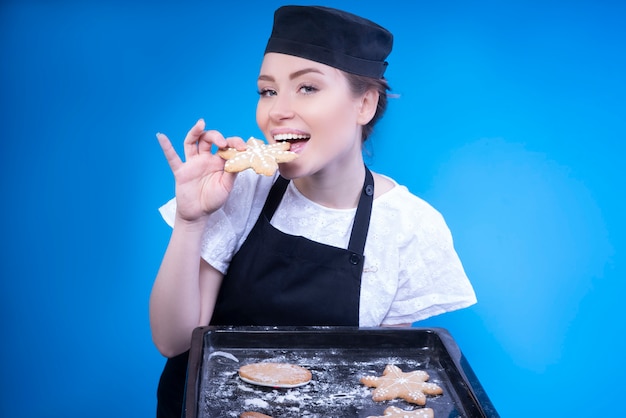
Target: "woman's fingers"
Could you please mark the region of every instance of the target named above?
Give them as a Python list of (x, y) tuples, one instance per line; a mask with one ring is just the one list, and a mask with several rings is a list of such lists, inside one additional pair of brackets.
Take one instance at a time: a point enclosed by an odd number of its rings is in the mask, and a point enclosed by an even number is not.
[[(231, 137), (225, 138), (219, 131), (213, 130), (205, 130), (205, 123), (203, 119), (199, 119), (193, 127), (188, 132), (183, 142), (185, 161), (187, 162), (197, 156), (209, 154), (212, 156), (212, 148), (214, 144), (218, 148), (224, 148), (231, 147), (241, 151), (246, 149), (246, 142), (240, 137)], [(165, 134), (158, 133), (157, 138), (166, 157), (172, 171), (174, 172), (180, 168), (184, 163), (172, 145), (170, 141)]]
[(181, 160), (173, 146), (167, 136), (161, 133), (157, 133), (157, 138), (165, 156), (173, 173), (183, 164)]
[(205, 123), (203, 119), (199, 119), (196, 123), (188, 132), (185, 138), (184, 143), (184, 148), (185, 158), (187, 159), (198, 154), (198, 143), (199, 139), (203, 133), (205, 127)]
[(200, 136), (198, 140), (198, 150), (200, 153), (211, 152), (213, 143), (219, 148), (223, 148), (228, 144), (221, 133), (215, 130), (209, 130), (203, 132)]
[(208, 153), (212, 151), (212, 145), (215, 144), (218, 148), (222, 148), (228, 145), (227, 141), (221, 133), (215, 130), (211, 130), (205, 131), (205, 122), (203, 119), (199, 119), (193, 127), (189, 131), (184, 141), (184, 147), (186, 160), (198, 154)]
[(230, 147), (234, 148), (240, 151), (246, 150), (247, 146), (247, 145), (243, 138), (239, 137), (228, 137), (227, 139), (226, 137), (227, 146)]

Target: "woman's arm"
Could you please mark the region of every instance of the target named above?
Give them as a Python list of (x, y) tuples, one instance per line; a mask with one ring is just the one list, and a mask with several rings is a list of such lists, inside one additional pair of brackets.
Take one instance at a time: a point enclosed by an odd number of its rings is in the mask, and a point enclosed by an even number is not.
[(224, 138), (218, 131), (205, 131), (204, 120), (199, 120), (189, 131), (184, 141), (184, 163), (176, 152), (168, 138), (162, 134), (156, 135), (176, 181), (176, 212), (172, 234), (155, 281), (150, 298), (150, 322), (153, 340), (159, 351), (169, 358), (189, 349), (192, 330), (201, 325), (207, 325), (210, 320), (223, 275), (200, 258), (200, 254), (204, 230), (209, 216), (223, 205), (232, 189), (235, 178), (234, 174), (224, 172), (224, 160), (210, 151), (213, 145), (222, 148), (228, 146), (246, 148), (242, 138)]
[(200, 258), (200, 242), (205, 225), (190, 224), (177, 219), (166, 251), (152, 289), (150, 300), (150, 322), (153, 341), (160, 352), (167, 357), (172, 357), (189, 349), (193, 329), (209, 323), (222, 279), (222, 274)]

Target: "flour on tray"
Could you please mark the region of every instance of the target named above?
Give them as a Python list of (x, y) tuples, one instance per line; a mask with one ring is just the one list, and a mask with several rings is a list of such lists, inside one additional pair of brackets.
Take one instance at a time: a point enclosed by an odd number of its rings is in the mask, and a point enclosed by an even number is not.
[(198, 418), (226, 416), (234, 412), (240, 413), (247, 410), (254, 410), (276, 418), (299, 417), (313, 418), (317, 417), (326, 418), (333, 416), (370, 416), (371, 409), (380, 407), (371, 400), (371, 390), (359, 382), (361, 375), (381, 372), (386, 364), (402, 364), (409, 369), (423, 367), (425, 363), (400, 355), (396, 356), (373, 357), (365, 350), (325, 350), (321, 351), (312, 349), (286, 350), (247, 349), (240, 352), (233, 351), (232, 355), (244, 364), (256, 362), (281, 362), (294, 364), (310, 369), (313, 379), (305, 386), (293, 388), (278, 388), (255, 386), (238, 379), (238, 365), (220, 356), (212, 356), (205, 354), (205, 362), (201, 370), (202, 376)]

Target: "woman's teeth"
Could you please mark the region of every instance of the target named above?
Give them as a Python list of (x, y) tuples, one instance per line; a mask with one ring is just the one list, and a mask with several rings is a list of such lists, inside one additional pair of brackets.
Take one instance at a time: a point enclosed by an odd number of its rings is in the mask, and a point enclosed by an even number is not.
[(306, 140), (310, 138), (310, 135), (296, 134), (278, 134), (273, 137), (277, 141), (291, 141), (302, 140)]

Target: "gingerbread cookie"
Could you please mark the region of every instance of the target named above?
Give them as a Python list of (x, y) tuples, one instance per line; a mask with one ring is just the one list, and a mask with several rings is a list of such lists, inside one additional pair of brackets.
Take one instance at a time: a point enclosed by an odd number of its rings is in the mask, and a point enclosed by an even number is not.
[(289, 388), (301, 386), (309, 383), (312, 378), (311, 372), (305, 368), (294, 364), (265, 362), (266, 363), (256, 363), (245, 365), (239, 368), (239, 376), (244, 382), (262, 386)]
[(384, 410), (384, 415), (380, 416), (371, 416), (366, 418), (390, 418), (394, 417), (399, 418), (434, 418), (434, 413), (433, 409), (429, 408), (423, 408), (410, 411), (405, 410), (392, 406)]
[(272, 418), (272, 417), (261, 413), (255, 412), (251, 412), (247, 411), (249, 412), (244, 412), (238, 417), (241, 418)]
[(289, 151), (290, 145), (288, 142), (279, 142), (272, 144), (267, 144), (262, 141), (252, 137), (246, 142), (248, 148), (244, 151), (239, 151), (234, 148), (219, 149), (217, 153), (220, 157), (226, 160), (224, 170), (228, 172), (239, 172), (251, 168), (258, 174), (269, 176), (273, 175), (278, 168), (278, 163), (289, 162), (298, 157), (296, 153)]
[(367, 386), (376, 388), (372, 394), (372, 399), (375, 401), (391, 400), (396, 398), (400, 398), (412, 403), (420, 405), (425, 405), (426, 401), (426, 394), (431, 395), (439, 395), (443, 393), (442, 388), (433, 383), (426, 383), (430, 376), (424, 371), (415, 371), (404, 373), (401, 369), (394, 365), (387, 365), (381, 377), (373, 376), (365, 376), (360, 379), (361, 383)]

